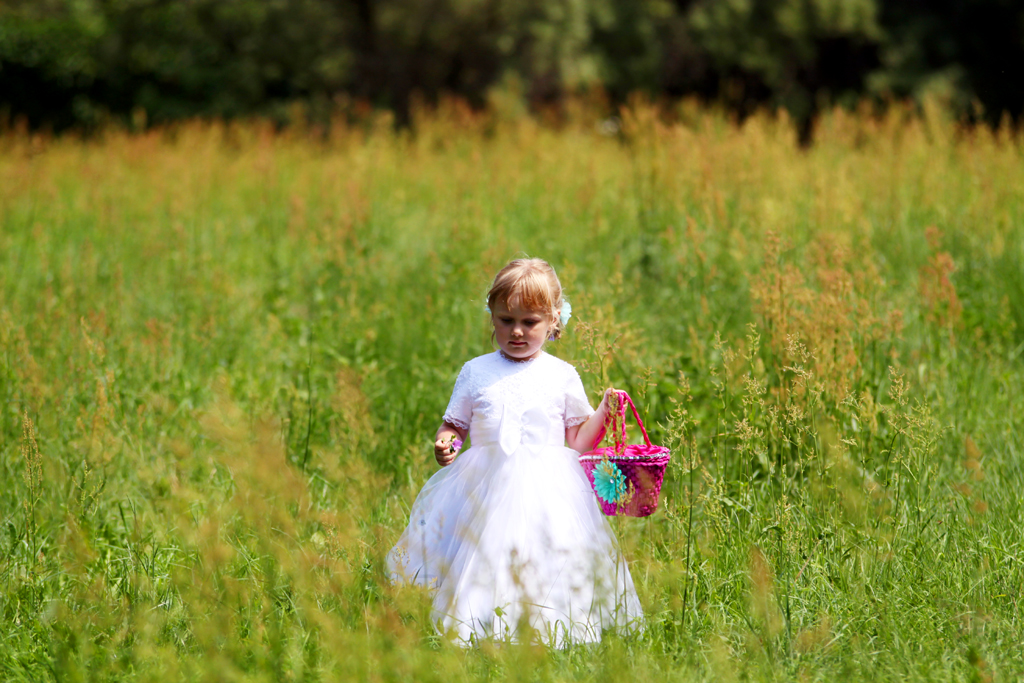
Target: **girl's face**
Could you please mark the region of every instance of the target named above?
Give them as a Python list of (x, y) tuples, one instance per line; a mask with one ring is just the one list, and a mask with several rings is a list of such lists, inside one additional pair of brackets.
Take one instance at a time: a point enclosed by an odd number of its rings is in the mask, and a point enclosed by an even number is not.
[(496, 303), (492, 313), (492, 323), (494, 327), (496, 340), (501, 350), (507, 357), (517, 360), (529, 360), (539, 355), (554, 323), (553, 314), (540, 311), (523, 309), (517, 306), (510, 309), (505, 303)]

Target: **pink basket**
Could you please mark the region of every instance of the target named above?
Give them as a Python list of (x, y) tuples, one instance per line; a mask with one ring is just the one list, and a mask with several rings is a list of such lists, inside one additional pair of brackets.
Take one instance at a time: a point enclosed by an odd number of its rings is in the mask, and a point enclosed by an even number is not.
[[(656, 509), (666, 467), (670, 459), (669, 448), (653, 445), (631, 399), (625, 391), (618, 391), (617, 409), (610, 419), (615, 439), (614, 447), (596, 448), (580, 456), (580, 462), (593, 488), (594, 484), (594, 470), (606, 458), (623, 473), (627, 484), (627, 500), (623, 503), (608, 503), (595, 493), (604, 514), (611, 516), (623, 514), (642, 518), (653, 513)], [(645, 445), (626, 445), (625, 411), (627, 402), (645, 439)], [(600, 443), (606, 432), (603, 428), (595, 443)]]

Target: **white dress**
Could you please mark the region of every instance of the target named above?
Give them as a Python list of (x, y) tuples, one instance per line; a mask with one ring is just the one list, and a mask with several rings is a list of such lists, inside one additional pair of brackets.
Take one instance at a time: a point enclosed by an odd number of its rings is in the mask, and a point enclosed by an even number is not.
[(423, 487), (412, 508), (409, 525), (387, 558), (393, 580), (424, 585), (434, 590), (432, 621), (465, 643), (485, 638), (527, 640), (521, 624), (529, 624), (530, 637), (555, 646), (599, 640), (603, 629), (634, 630), (642, 627), (642, 612), (629, 571), (574, 450), (564, 447), (566, 427), (583, 423), (592, 413), (581, 380), (572, 365), (543, 352), (531, 361), (513, 362), (496, 352), (467, 361), (460, 373), (443, 420), (468, 430), (471, 447), (464, 448), (453, 464), (437, 472)]

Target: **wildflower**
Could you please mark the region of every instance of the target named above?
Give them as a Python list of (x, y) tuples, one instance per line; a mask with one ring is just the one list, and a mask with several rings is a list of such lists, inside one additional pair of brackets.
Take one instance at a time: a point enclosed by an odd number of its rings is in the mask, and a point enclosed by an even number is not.
[(605, 459), (598, 464), (593, 473), (595, 491), (599, 498), (609, 503), (619, 503), (625, 497), (627, 489), (625, 477), (619, 468), (609, 460)]

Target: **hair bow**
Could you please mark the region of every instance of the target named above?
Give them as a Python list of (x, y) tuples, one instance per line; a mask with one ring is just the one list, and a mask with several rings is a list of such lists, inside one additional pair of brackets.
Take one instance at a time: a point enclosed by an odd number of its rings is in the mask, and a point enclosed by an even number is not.
[(560, 310), (560, 319), (563, 329), (571, 317), (572, 309), (571, 304), (567, 300), (563, 300), (563, 303)]

